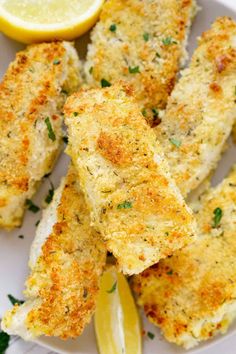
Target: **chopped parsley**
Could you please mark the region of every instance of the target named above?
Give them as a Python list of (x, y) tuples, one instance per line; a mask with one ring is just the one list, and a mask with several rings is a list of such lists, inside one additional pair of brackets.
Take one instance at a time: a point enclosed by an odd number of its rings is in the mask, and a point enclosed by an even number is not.
[(68, 137), (67, 136), (63, 136), (63, 138), (62, 138), (64, 143), (67, 144), (68, 144)]
[(223, 213), (221, 208), (217, 207), (214, 211), (213, 214), (214, 212), (213, 223), (213, 228), (217, 228), (220, 224), (223, 214)]
[(160, 54), (157, 52), (156, 51), (156, 56), (159, 58), (161, 58)]
[(51, 183), (51, 187), (48, 192), (48, 194), (45, 199), (45, 202), (48, 204), (50, 204), (53, 198), (54, 194), (54, 186), (52, 182), (49, 183)]
[(48, 131), (48, 135), (49, 139), (51, 139), (53, 141), (57, 140), (56, 139), (56, 137), (51, 124), (49, 117), (48, 116), (45, 120), (45, 123), (47, 127)]
[(147, 112), (145, 108), (144, 107), (141, 111), (142, 114), (145, 118), (147, 116)]
[(173, 37), (167, 37), (163, 39), (162, 42), (165, 46), (167, 46), (173, 44), (177, 44), (177, 42), (176, 41), (171, 38)]
[(24, 301), (23, 300), (19, 300), (15, 298), (15, 297), (10, 294), (7, 295), (9, 300), (13, 306), (16, 304), (20, 305), (24, 303)]
[(0, 354), (4, 354), (9, 345), (10, 337), (8, 334), (2, 331), (0, 333)]
[(62, 88), (61, 93), (62, 93), (66, 95), (70, 94), (69, 93), (67, 90), (63, 89)]
[(112, 24), (109, 28), (110, 31), (112, 32), (116, 32), (117, 26), (116, 28), (116, 24)]
[(129, 73), (133, 74), (140, 73), (139, 66), (131, 67), (129, 65)]
[(111, 83), (105, 79), (103, 78), (101, 81), (101, 87), (103, 88), (112, 86), (111, 85)]
[(40, 221), (39, 219), (35, 224), (36, 227), (39, 225)]
[(155, 118), (157, 118), (159, 116), (159, 112), (156, 108), (152, 108), (153, 116)]
[(59, 65), (61, 62), (57, 57), (55, 60), (54, 58), (53, 64), (55, 65)]
[(24, 235), (19, 235), (18, 238), (23, 239), (24, 239)]
[(79, 113), (77, 112), (73, 112), (74, 117), (77, 117)]
[(171, 270), (166, 273), (168, 275), (173, 275), (173, 270)]
[(148, 330), (147, 335), (152, 341), (155, 337), (155, 335), (151, 332), (150, 333)]
[(36, 213), (41, 209), (36, 205), (29, 199), (26, 199), (26, 205), (31, 212)]
[(168, 140), (175, 146), (178, 147), (180, 147), (182, 143), (181, 141), (174, 138), (172, 138)]
[(149, 33), (145, 32), (143, 35), (143, 38), (146, 43), (148, 41), (150, 37)]
[(89, 70), (89, 73), (92, 74), (93, 72), (93, 66), (91, 66)]
[(132, 203), (128, 201), (124, 201), (123, 203), (117, 205), (117, 209), (128, 209), (132, 208)]
[(107, 294), (108, 292), (109, 294), (114, 292), (116, 290), (117, 286), (117, 282), (115, 282), (112, 286), (110, 290), (107, 290)]

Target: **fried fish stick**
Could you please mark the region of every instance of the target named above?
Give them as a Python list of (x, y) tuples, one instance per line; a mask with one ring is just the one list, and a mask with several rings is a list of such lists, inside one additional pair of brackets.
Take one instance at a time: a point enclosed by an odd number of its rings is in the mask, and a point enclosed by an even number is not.
[(154, 132), (148, 125), (142, 115), (129, 87), (115, 85), (110, 88), (85, 90), (71, 96), (65, 106), (65, 121), (68, 127), (69, 141), (69, 151), (79, 175), (81, 186), (91, 212), (91, 219), (94, 226), (103, 236), (109, 251), (117, 258), (120, 270), (127, 274), (138, 273), (192, 241), (192, 237), (194, 233), (194, 222), (192, 213), (185, 203), (180, 193), (169, 174), (168, 165), (164, 158), (161, 147), (158, 143)]
[(108, 0), (103, 7), (100, 19), (92, 33), (91, 38), (92, 42), (89, 46), (85, 68), (87, 83), (91, 86), (106, 86), (121, 79), (133, 86), (143, 114), (152, 126), (159, 123), (158, 110), (165, 108), (168, 97), (174, 86), (178, 70), (187, 58), (186, 47), (189, 29), (197, 8), (195, 0), (146, 0), (142, 1), (136, 0)]
[(216, 166), (225, 145), (226, 140), (230, 134), (236, 115), (235, 93), (236, 71), (236, 23), (228, 17), (217, 18), (210, 29), (203, 34), (199, 41), (199, 46), (195, 51), (189, 67), (182, 72), (182, 76), (172, 93), (168, 103), (166, 111), (161, 124), (155, 128), (158, 139), (162, 145), (170, 166), (171, 172), (179, 188), (184, 196), (197, 187)]
[(26, 301), (22, 306), (17, 305), (4, 316), (2, 326), (7, 333), (19, 335), (27, 340), (43, 335), (60, 337), (64, 339), (77, 337), (81, 334), (84, 328), (90, 321), (94, 311), (99, 287), (99, 279), (106, 261), (106, 248), (99, 234), (90, 227), (90, 219), (84, 198), (79, 186), (74, 168), (70, 167), (67, 177), (63, 179), (60, 186), (55, 194), (53, 201), (44, 213), (36, 233), (36, 237), (32, 245), (29, 264), (31, 273), (26, 283)]
[(72, 44), (68, 42), (57, 42), (32, 45), (16, 55), (16, 59), (9, 67), (0, 86), (0, 161), (0, 226), (9, 229), (20, 226), (26, 205), (26, 201), (31, 198), (43, 176), (50, 172), (61, 149), (62, 137), (62, 117), (61, 110), (67, 95), (64, 93), (76, 91), (81, 82), (79, 70), (80, 66), (77, 54)]
[(225, 333), (235, 317), (236, 301), (236, 221), (235, 205), (236, 197), (236, 167), (231, 174), (217, 187), (204, 192), (199, 201), (200, 208), (196, 214), (199, 228), (199, 237), (194, 243), (179, 251), (173, 256), (146, 270), (141, 274), (133, 278), (133, 288), (137, 295), (139, 305), (143, 306), (146, 314), (150, 321), (159, 327), (168, 341), (181, 345), (187, 349), (196, 345), (201, 341), (206, 340), (219, 333)]

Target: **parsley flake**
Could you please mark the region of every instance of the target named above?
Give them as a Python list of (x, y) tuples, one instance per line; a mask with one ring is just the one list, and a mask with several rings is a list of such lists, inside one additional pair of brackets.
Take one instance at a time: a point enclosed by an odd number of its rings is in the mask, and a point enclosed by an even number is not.
[(116, 24), (112, 24), (109, 28), (110, 31), (112, 32), (116, 32), (117, 26), (116, 28)]
[(67, 144), (68, 144), (68, 137), (67, 136), (63, 136), (63, 138), (62, 138), (64, 143)]
[(15, 298), (15, 297), (10, 294), (7, 295), (7, 296), (9, 300), (13, 306), (16, 304), (20, 305), (24, 303), (24, 301), (23, 300), (19, 300)]
[(29, 199), (26, 199), (26, 205), (31, 212), (36, 213), (41, 209), (36, 205)]
[(18, 238), (23, 239), (24, 239), (24, 235), (19, 235)]
[(89, 73), (92, 74), (93, 72), (93, 66), (91, 66), (89, 70)]
[(182, 142), (181, 141), (174, 138), (169, 139), (169, 141), (175, 146), (179, 148), (182, 144)]
[(36, 227), (39, 225), (40, 221), (39, 219), (35, 224)]
[(131, 67), (129, 65), (129, 73), (133, 74), (140, 73), (139, 66)]
[(53, 64), (55, 65), (59, 65), (61, 62), (57, 57), (55, 60), (54, 58)]
[(151, 332), (150, 333), (148, 330), (147, 335), (152, 341), (155, 337), (155, 335)]
[(141, 111), (142, 115), (145, 117), (147, 117), (147, 111), (144, 107)]
[(50, 204), (53, 198), (54, 194), (54, 184), (53, 186), (52, 182), (49, 183), (51, 183), (51, 187), (48, 192), (48, 194), (45, 199), (45, 202), (48, 204)]
[(214, 215), (213, 220), (213, 228), (217, 228), (220, 224), (221, 218), (222, 220), (223, 213), (221, 208), (217, 207), (213, 212)]
[(123, 203), (117, 205), (117, 209), (128, 209), (132, 208), (132, 203), (128, 201), (124, 201)]
[(2, 331), (0, 333), (0, 354), (4, 354), (9, 345), (10, 337), (8, 334)]
[(166, 273), (168, 275), (173, 275), (173, 270), (171, 270)]
[(156, 51), (156, 56), (159, 58), (161, 58), (160, 54), (157, 52)]
[(143, 38), (146, 43), (148, 41), (150, 37), (149, 33), (145, 32), (143, 35)]
[(110, 290), (107, 290), (107, 294), (108, 292), (109, 294), (114, 292), (116, 290), (117, 286), (117, 282), (115, 282), (112, 286)]
[(77, 112), (73, 112), (73, 116), (76, 117), (77, 117), (79, 113)]
[(176, 41), (171, 38), (173, 37), (167, 37), (163, 39), (162, 42), (165, 46), (167, 46), (173, 44), (177, 44), (177, 42)]
[(48, 135), (49, 139), (51, 139), (53, 141), (57, 140), (56, 139), (56, 137), (51, 124), (49, 117), (48, 116), (45, 120), (45, 123), (47, 127), (48, 131)]
[(153, 116), (155, 118), (157, 118), (159, 116), (159, 112), (156, 108), (152, 108)]
[(103, 88), (112, 86), (111, 85), (111, 83), (105, 79), (103, 78), (101, 81), (101, 87)]

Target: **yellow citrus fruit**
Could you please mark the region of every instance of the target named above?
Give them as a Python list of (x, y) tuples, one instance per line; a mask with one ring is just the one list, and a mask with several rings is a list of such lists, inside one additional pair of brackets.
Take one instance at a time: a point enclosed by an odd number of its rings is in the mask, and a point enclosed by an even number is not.
[(101, 280), (101, 285), (96, 308), (95, 315), (95, 328), (99, 353), (102, 354), (141, 354), (142, 352), (141, 327), (139, 315), (126, 278), (121, 274), (116, 271), (115, 267), (109, 267), (104, 273)]
[(93, 26), (97, 19), (104, 0), (20, 0), (0, 0), (0, 31), (1, 31), (10, 37), (21, 42), (28, 43), (47, 41), (58, 39), (72, 40), (81, 35), (91, 28)]

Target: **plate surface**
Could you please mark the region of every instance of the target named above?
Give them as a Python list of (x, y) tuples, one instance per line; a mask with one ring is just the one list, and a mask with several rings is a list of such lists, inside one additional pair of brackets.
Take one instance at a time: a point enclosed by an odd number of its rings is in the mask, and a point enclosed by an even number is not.
[[(0, 317), (3, 315), (4, 311), (11, 306), (7, 298), (7, 294), (11, 294), (18, 298), (22, 298), (22, 292), (24, 284), (28, 271), (27, 265), (30, 246), (35, 234), (35, 224), (40, 218), (40, 213), (33, 214), (27, 211), (22, 228), (10, 233), (0, 232)], [(228, 15), (236, 19), (236, 0), (199, 0), (198, 2), (202, 9), (199, 13), (194, 23), (191, 33), (189, 44), (189, 51), (191, 54), (196, 45), (196, 38), (205, 30), (209, 28), (210, 24), (217, 16)], [(98, 353), (97, 350), (93, 326), (92, 324), (86, 328), (83, 334), (79, 339), (65, 342), (57, 339), (47, 338), (38, 340), (37, 343), (60, 353), (94, 354)], [(230, 354), (235, 354), (236, 340), (236, 322), (231, 327), (226, 336), (218, 336), (194, 349), (187, 352), (193, 354), (221, 354), (225, 353)], [(154, 340), (144, 338), (144, 354), (184, 354), (186, 351), (168, 343), (162, 338), (158, 330), (150, 324), (143, 317), (143, 327), (146, 331), (149, 330), (155, 334)], [(20, 44), (12, 41), (8, 39), (0, 34), (0, 78), (4, 72), (17, 51), (24, 47)], [(223, 157), (219, 165), (213, 180), (214, 184), (220, 182), (227, 173), (232, 165), (236, 162), (236, 146), (229, 142), (229, 148)], [(65, 174), (68, 162), (68, 158), (62, 154), (51, 177), (51, 179), (56, 187), (59, 183), (60, 177)], [(35, 203), (40, 206), (46, 195), (50, 186), (50, 181), (46, 179), (34, 199)], [(86, 45), (88, 41), (88, 34), (76, 42), (81, 56), (83, 57), (86, 50)], [(24, 234), (24, 239), (17, 237)]]

